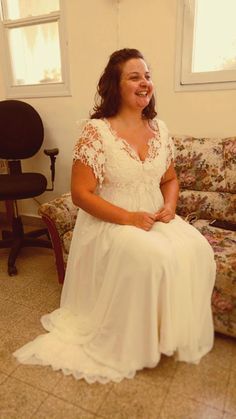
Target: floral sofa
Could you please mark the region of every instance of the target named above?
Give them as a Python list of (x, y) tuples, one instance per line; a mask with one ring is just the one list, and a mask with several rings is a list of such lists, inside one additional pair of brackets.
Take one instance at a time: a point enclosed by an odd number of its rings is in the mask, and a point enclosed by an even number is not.
[[(232, 231), (210, 226), (209, 224), (213, 219), (228, 221), (236, 224), (236, 137), (222, 139), (218, 138), (196, 138), (184, 136), (174, 136), (175, 154), (175, 163), (180, 185), (180, 195), (177, 209), (177, 213), (190, 222), (204, 235), (211, 245), (214, 251), (217, 268), (217, 273), (215, 285), (212, 297), (212, 306), (215, 330), (224, 334), (236, 337), (236, 231)], [(53, 245), (59, 282), (63, 282), (69, 249), (78, 209), (72, 203), (70, 193), (66, 193), (60, 197), (42, 205), (39, 210), (40, 215), (47, 225)]]

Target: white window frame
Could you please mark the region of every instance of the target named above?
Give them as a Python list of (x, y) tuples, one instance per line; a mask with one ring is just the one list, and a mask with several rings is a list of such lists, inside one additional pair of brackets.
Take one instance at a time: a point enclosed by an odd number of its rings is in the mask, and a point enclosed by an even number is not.
[[(65, 0), (59, 0), (60, 10), (55, 12), (43, 15), (11, 20), (3, 20), (3, 10), (1, 10), (0, 33), (0, 47), (1, 61), (3, 65), (3, 73), (6, 91), (6, 98), (19, 98), (44, 97), (67, 96), (71, 96), (69, 78), (68, 53), (68, 43), (66, 35), (65, 22)], [(9, 29), (22, 27), (34, 24), (50, 23), (58, 21), (59, 38), (61, 58), (61, 69), (62, 81), (57, 83), (34, 84), (30, 85), (13, 85), (12, 82), (13, 78), (11, 60), (9, 38), (8, 33)], [(0, 6), (4, 7), (4, 0), (1, 0)]]
[(194, 22), (195, 0), (179, 0), (178, 5), (176, 41), (176, 57), (175, 80), (175, 91), (207, 90), (236, 89), (236, 70), (226, 70), (202, 72), (192, 72), (192, 55), (194, 31)]

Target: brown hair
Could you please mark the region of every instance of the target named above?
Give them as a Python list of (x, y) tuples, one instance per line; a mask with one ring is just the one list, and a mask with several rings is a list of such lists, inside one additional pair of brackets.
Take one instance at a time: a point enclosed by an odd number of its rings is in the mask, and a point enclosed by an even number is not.
[[(136, 58), (144, 59), (143, 55), (136, 49), (131, 49), (125, 48), (114, 52), (110, 57), (107, 65), (98, 83), (95, 104), (93, 111), (90, 117), (92, 118), (99, 118), (110, 117), (116, 115), (119, 109), (121, 100), (120, 91), (120, 80), (122, 68), (122, 64), (131, 59)], [(152, 119), (158, 114), (155, 110), (155, 99), (153, 95), (147, 107), (143, 109), (142, 113), (144, 119)]]

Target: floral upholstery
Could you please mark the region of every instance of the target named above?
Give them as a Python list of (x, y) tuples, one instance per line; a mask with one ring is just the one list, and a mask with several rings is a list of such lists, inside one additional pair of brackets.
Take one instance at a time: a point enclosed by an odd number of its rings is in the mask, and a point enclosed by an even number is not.
[(193, 224), (205, 237), (211, 245), (214, 251), (217, 268), (217, 273), (215, 285), (212, 297), (212, 306), (214, 318), (215, 328), (218, 332), (226, 333), (236, 337), (236, 232), (216, 228), (209, 226), (209, 221), (205, 220), (196, 220)]
[(39, 214), (42, 215), (46, 214), (49, 218), (53, 219), (56, 225), (59, 236), (62, 238), (65, 233), (72, 230), (74, 227), (77, 215), (78, 208), (72, 203), (71, 197), (71, 193), (67, 193), (58, 198), (57, 198), (52, 201), (48, 203), (43, 204), (39, 209)]
[(191, 212), (196, 212), (199, 218), (211, 220), (215, 219), (231, 221), (236, 223), (236, 214), (235, 210), (236, 206), (236, 194), (213, 192), (189, 190), (181, 190), (178, 203), (178, 212), (181, 216), (185, 217)]
[[(197, 218), (192, 224), (204, 235), (211, 245), (214, 251), (217, 268), (216, 282), (212, 297), (212, 306), (215, 330), (228, 335), (236, 337), (236, 232), (209, 226), (209, 220), (217, 219), (230, 221), (236, 224), (236, 137), (223, 139), (197, 138), (182, 136), (173, 136), (175, 148), (175, 163), (180, 185), (180, 197), (178, 202), (177, 213), (184, 218), (193, 212)], [(59, 282), (63, 282), (66, 264), (78, 209), (72, 202), (70, 192), (40, 206), (39, 212), (48, 227), (54, 247)]]
[(212, 305), (214, 321), (216, 331), (236, 337), (236, 232), (217, 228), (209, 226), (209, 220), (219, 219), (236, 223), (236, 137), (222, 139), (216, 138), (207, 138), (179, 137), (175, 136), (173, 140), (175, 145), (175, 163), (180, 185), (180, 195), (177, 210), (178, 214), (185, 218), (193, 212), (197, 219), (193, 224), (206, 238), (213, 248), (217, 267), (216, 283), (212, 297)]
[(218, 219), (236, 222), (236, 137), (221, 139), (211, 139), (203, 138), (199, 139), (191, 137), (173, 137), (176, 151), (175, 159), (177, 172), (180, 183), (181, 192), (178, 207), (178, 211), (180, 215), (186, 216), (188, 212), (197, 212), (199, 218), (208, 219)]

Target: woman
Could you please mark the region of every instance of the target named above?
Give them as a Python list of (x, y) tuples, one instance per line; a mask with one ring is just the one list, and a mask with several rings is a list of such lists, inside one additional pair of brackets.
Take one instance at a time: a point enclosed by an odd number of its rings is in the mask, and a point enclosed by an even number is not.
[(162, 354), (175, 355), (178, 360), (196, 363), (213, 347), (213, 328), (211, 310), (211, 295), (215, 278), (215, 266), (212, 248), (201, 234), (175, 214), (178, 191), (178, 184), (174, 168), (172, 145), (165, 124), (156, 118), (153, 88), (149, 70), (141, 53), (134, 49), (123, 49), (112, 54), (98, 85), (100, 102), (96, 105), (91, 119), (85, 122), (78, 141), (75, 147), (71, 189), (73, 202), (80, 207), (71, 245), (60, 309), (42, 317), (42, 324), (49, 333), (40, 336), (13, 354), (22, 362), (47, 365), (91, 382), (121, 381), (124, 377), (133, 378), (137, 370), (146, 367), (156, 367)]

